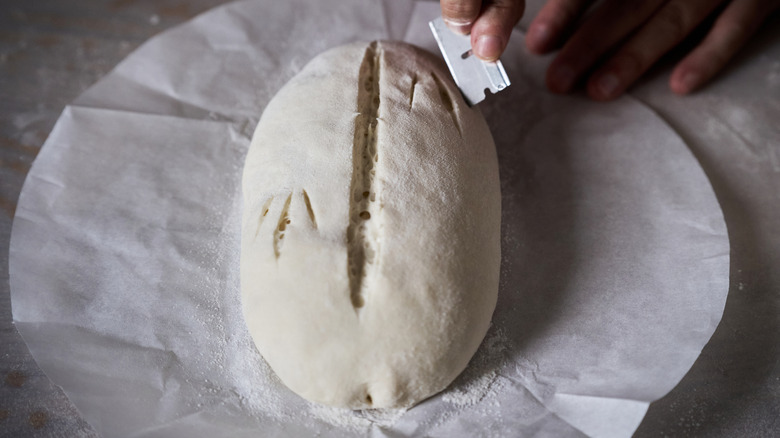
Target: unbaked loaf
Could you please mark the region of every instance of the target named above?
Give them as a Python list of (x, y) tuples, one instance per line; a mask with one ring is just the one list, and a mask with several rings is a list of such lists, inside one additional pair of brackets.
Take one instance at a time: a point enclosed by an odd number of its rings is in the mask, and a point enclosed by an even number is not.
[(466, 366), (486, 334), (497, 299), (500, 256), (500, 192), (496, 152), (489, 129), (480, 111), (466, 105), (442, 62), (422, 50), (403, 43), (381, 41), (340, 46), (316, 57), (281, 89), (265, 109), (253, 137), (244, 167), (241, 254), (242, 309), (251, 335), (260, 353), (285, 385), (304, 398), (327, 405), (356, 409), (408, 407), (444, 389)]

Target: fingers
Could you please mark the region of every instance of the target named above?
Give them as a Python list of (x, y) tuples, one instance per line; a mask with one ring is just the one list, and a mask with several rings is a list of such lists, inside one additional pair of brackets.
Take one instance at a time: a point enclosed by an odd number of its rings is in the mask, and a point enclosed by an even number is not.
[(732, 1), (716, 21), (713, 27), (703, 41), (677, 65), (670, 78), (670, 87), (676, 94), (687, 94), (702, 86), (720, 71), (735, 54), (757, 30), (769, 14), (780, 7), (780, 1), (754, 0)]
[(484, 6), (482, 12), (473, 25), (471, 32), (471, 42), (474, 54), (481, 59), (489, 61), (497, 60), (506, 46), (514, 26), (522, 16), (525, 4), (524, 0), (488, 0)]
[(545, 54), (557, 48), (557, 44), (565, 34), (568, 29), (572, 28), (575, 23), (587, 8), (592, 4), (594, 0), (549, 0), (538, 13), (529, 26), (525, 39), (528, 49), (532, 52), (538, 54)]
[(566, 43), (548, 69), (546, 79), (548, 88), (555, 93), (566, 93), (571, 91), (579, 79), (587, 73), (607, 51), (615, 46), (635, 29), (648, 19), (665, 0), (628, 1), (618, 0), (605, 0), (582, 24)]
[(482, 0), (441, 0), (440, 4), (442, 13), (443, 20), (448, 27), (455, 32), (466, 35), (470, 33), (473, 23), (479, 15), (482, 7)]
[(589, 96), (596, 100), (610, 100), (619, 96), (662, 56), (678, 44), (691, 32), (719, 5), (720, 1), (706, 0), (671, 0), (663, 5), (644, 26), (643, 26), (589, 77), (586, 87)]
[[(686, 94), (700, 87), (715, 75), (751, 37), (770, 14), (780, 8), (780, 0), (645, 0), (639, 1), (603, 0), (570, 37), (549, 67), (546, 78), (548, 88), (553, 92), (564, 93), (571, 91), (582, 77), (589, 75), (586, 87), (590, 97), (597, 100), (609, 100), (619, 96), (662, 56), (682, 41), (705, 19), (725, 3), (725, 7), (704, 41), (677, 65), (670, 79), (670, 89), (679, 94)], [(574, 28), (579, 17), (593, 2), (589, 0), (549, 0), (529, 27), (526, 43), (531, 52), (543, 53), (552, 50), (569, 29)]]

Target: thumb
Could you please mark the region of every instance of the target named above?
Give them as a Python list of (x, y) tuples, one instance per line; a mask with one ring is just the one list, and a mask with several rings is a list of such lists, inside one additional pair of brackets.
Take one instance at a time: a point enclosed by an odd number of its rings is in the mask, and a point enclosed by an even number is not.
[(487, 0), (480, 15), (474, 23), (471, 30), (471, 42), (474, 54), (481, 59), (488, 61), (494, 61), (498, 59), (505, 49), (514, 26), (523, 15), (525, 4), (524, 0)]

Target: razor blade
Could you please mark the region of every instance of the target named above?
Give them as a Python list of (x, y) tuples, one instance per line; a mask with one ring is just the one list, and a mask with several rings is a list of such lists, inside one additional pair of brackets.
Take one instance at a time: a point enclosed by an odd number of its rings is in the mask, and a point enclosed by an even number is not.
[(494, 94), (509, 86), (510, 82), (500, 61), (491, 62), (483, 61), (472, 54), (470, 36), (456, 34), (447, 27), (441, 17), (429, 22), (429, 26), (436, 40), (451, 73), (455, 81), (469, 106), (473, 106), (485, 99), (487, 90)]

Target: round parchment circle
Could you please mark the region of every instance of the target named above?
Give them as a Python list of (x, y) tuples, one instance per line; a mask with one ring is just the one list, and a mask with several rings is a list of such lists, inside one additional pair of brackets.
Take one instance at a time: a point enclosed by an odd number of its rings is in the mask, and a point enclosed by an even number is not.
[(282, 386), (255, 351), (241, 317), (237, 276), (241, 168), (252, 131), (267, 101), (306, 61), (327, 48), (353, 41), (386, 38), (385, 18), (377, 4), (361, 1), (242, 1), (218, 8), (149, 41), (65, 110), (30, 171), (19, 201), (10, 245), (10, 276), (14, 321), (39, 365), (101, 434), (108, 436), (252, 436), (365, 435), (368, 428), (377, 436), (521, 436), (541, 433), (563, 436), (631, 434), (650, 403), (670, 390), (690, 367), (720, 320), (728, 285), (729, 246), (721, 211), (703, 172), (682, 141), (651, 111), (628, 98), (607, 105), (549, 95), (536, 83), (542, 65), (520, 53), (509, 54), (504, 62), (515, 83), (483, 107), (495, 138), (500, 158), (503, 203), (501, 291), (492, 329), (466, 372), (449, 389), (406, 412), (345, 412), (310, 405)]

